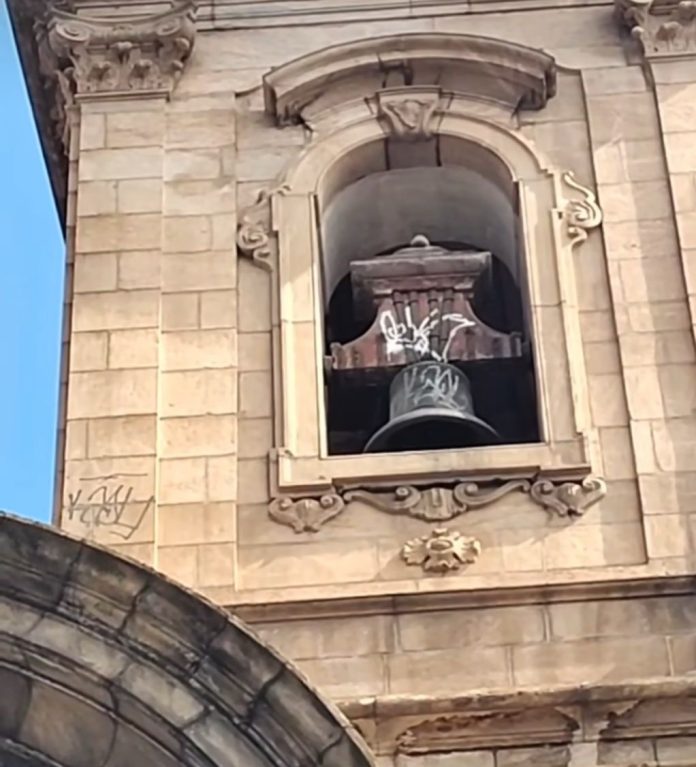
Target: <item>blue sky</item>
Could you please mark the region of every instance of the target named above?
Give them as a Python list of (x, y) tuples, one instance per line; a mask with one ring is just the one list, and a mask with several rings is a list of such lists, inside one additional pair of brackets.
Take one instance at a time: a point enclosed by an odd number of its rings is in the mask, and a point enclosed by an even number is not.
[(63, 240), (11, 31), (5, 0), (0, 0), (0, 91), (3, 103), (0, 125), (0, 369), (0, 509), (43, 521), (50, 520), (53, 489), (64, 249)]

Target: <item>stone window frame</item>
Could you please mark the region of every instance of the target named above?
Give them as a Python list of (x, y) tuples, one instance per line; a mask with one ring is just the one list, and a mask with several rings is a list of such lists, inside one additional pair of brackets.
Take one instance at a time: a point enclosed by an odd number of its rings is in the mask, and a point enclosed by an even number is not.
[[(573, 250), (602, 219), (593, 194), (562, 169), (555, 167), (515, 129), (514, 111), (525, 100), (521, 93), (526, 88), (528, 108), (540, 108), (552, 92), (547, 71), (539, 72), (540, 52), (491, 40), (458, 35), (407, 35), (394, 47), (403, 59), (404, 38), (410, 38), (409, 54), (425, 51), (424, 57), (446, 67), (454, 48), (466, 58), (467, 45), (452, 46), (452, 38), (467, 40), (482, 71), (493, 62), (499, 68), (507, 55), (506, 74), (518, 88), (508, 103), (489, 94), (471, 77), (473, 93), (447, 92), (430, 84), (374, 90), (365, 98), (365, 69), (360, 58), (367, 42), (374, 48), (389, 38), (338, 46), (281, 67), (265, 78), (267, 110), (281, 123), (299, 119), (311, 128), (315, 137), (286, 172), (270, 198), (269, 248), (250, 250), (273, 264), (273, 342), (276, 377), (274, 385), (277, 448), (272, 453), (271, 493), (292, 496), (323, 494), (337, 488), (470, 479), (547, 477), (558, 481), (585, 478), (600, 461), (594, 450), (575, 281)], [(373, 169), (374, 148), (395, 132), (394, 120), (386, 120), (379, 102), (402, 98), (426, 104), (431, 135), (477, 144), (491, 152), (507, 167), (517, 187), (525, 262), (541, 436), (540, 442), (431, 452), (328, 455), (323, 373), (323, 308), (320, 267), (319, 211), (332, 192)], [(439, 37), (447, 54), (433, 55), (433, 37)], [(333, 87), (322, 97), (321, 84), (328, 76)], [(386, 42), (381, 46), (380, 67), (385, 59)], [(315, 365), (297, 363), (312, 358)]]

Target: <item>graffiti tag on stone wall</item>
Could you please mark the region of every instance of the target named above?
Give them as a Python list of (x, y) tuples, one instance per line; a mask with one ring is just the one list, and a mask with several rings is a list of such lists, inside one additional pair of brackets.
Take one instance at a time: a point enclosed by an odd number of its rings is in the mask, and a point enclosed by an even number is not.
[[(407, 350), (414, 351), (420, 358), (429, 358), (439, 362), (447, 361), (451, 345), (459, 332), (466, 328), (476, 326), (475, 322), (458, 313), (441, 313), (439, 308), (432, 309), (426, 317), (418, 323), (414, 321), (410, 307), (406, 306), (404, 313), (404, 321), (398, 320), (390, 310), (383, 311), (380, 317), (380, 329), (386, 342), (386, 351), (388, 356)], [(437, 348), (440, 344), (439, 337), (433, 344), (433, 336), (441, 333), (444, 328), (447, 335), (441, 350)]]
[(86, 537), (93, 537), (102, 532), (128, 541), (142, 524), (148, 513), (154, 507), (155, 499), (153, 495), (145, 501), (133, 501), (134, 487), (113, 477), (80, 479), (81, 482), (99, 482), (98, 486), (91, 488), (81, 488), (69, 493), (65, 511), (67, 521), (75, 523), (86, 529)]

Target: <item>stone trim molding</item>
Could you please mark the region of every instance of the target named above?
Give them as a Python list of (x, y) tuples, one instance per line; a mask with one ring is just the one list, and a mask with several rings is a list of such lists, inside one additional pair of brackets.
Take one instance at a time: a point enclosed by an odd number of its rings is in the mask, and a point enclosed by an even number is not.
[[(332, 89), (359, 83), (363, 91), (374, 81), (373, 92), (382, 88), (385, 71), (396, 77), (401, 72), (404, 86), (414, 81), (424, 85), (438, 85), (430, 79), (443, 67), (463, 75), (460, 79), (461, 86), (468, 95), (482, 96), (508, 104), (512, 108), (541, 109), (554, 94), (556, 86), (556, 68), (554, 59), (546, 53), (524, 46), (486, 37), (440, 33), (416, 33), (358, 40), (328, 48), (299, 58), (275, 69), (264, 77), (265, 110), (281, 124), (302, 122), (304, 110), (331, 84)], [(495, 94), (489, 93), (492, 72), (502, 86)]]
[(317, 497), (292, 498), (285, 496), (276, 498), (269, 504), (268, 513), (274, 521), (292, 528), (295, 533), (318, 532), (323, 525), (343, 512), (351, 502), (363, 503), (380, 512), (397, 515), (406, 515), (428, 522), (448, 521), (470, 511), (496, 502), (509, 493), (521, 492), (529, 495), (530, 499), (548, 512), (563, 518), (572, 518), (583, 515), (587, 509), (601, 500), (607, 493), (606, 483), (599, 477), (589, 476), (577, 482), (559, 482), (547, 478), (510, 480), (506, 482), (460, 482), (452, 487), (436, 486), (423, 488), (407, 485), (398, 486), (394, 490), (382, 492), (359, 489), (329, 492)]
[(77, 100), (89, 98), (115, 98), (169, 95), (183, 71), (192, 51), (196, 29), (194, 0), (181, 0), (171, 9), (159, 14), (90, 18), (51, 6), (35, 25), (35, 30), (40, 71), (48, 101), (55, 104), (53, 118), (59, 138), (66, 144), (66, 112)]
[(630, 32), (631, 37), (637, 41), (645, 58), (650, 60), (691, 56), (696, 55), (696, 4), (691, 0), (681, 0), (677, 2), (670, 0), (615, 0), (615, 16), (619, 24)]
[[(318, 765), (325, 767), (372, 767), (369, 749), (346, 718), (329, 702), (322, 699), (288, 661), (258, 639), (240, 620), (147, 567), (48, 527), (0, 514), (0, 609), (3, 633), (0, 637), (3, 701), (10, 702), (10, 716), (4, 716), (0, 756), (39, 747), (47, 765), (122, 764), (136, 754), (134, 764), (169, 767), (185, 764), (265, 766)], [(46, 729), (46, 711), (50, 709), (55, 725)]]
[(350, 618), (380, 613), (390, 615), (405, 612), (426, 612), (442, 610), (459, 610), (480, 607), (494, 607), (590, 600), (607, 600), (669, 596), (693, 596), (693, 572), (665, 575), (664, 569), (647, 575), (643, 565), (629, 569), (624, 567), (602, 568), (589, 572), (583, 582), (567, 582), (567, 573), (562, 573), (558, 579), (549, 578), (543, 584), (517, 581), (501, 586), (498, 579), (494, 587), (481, 586), (422, 592), (417, 590), (402, 591), (395, 598), (392, 584), (381, 593), (364, 592), (356, 593), (350, 589), (328, 596), (324, 593), (308, 594), (302, 588), (290, 595), (287, 590), (241, 592), (229, 609), (251, 624), (279, 621), (312, 620), (328, 617)]

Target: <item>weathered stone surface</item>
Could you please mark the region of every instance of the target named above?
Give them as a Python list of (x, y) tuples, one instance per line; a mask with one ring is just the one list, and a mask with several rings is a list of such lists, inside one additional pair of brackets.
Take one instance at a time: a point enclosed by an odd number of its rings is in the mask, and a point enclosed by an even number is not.
[[(20, 651), (2, 671), (3, 693), (0, 714), (1, 735), (14, 739), (19, 747), (33, 748), (65, 766), (90, 767), (95, 764), (122, 766), (125, 755), (147, 754), (152, 766), (172, 767), (172, 755), (185, 753), (187, 736), (208, 764), (233, 765), (242, 757), (246, 765), (293, 764), (289, 755), (303, 753), (316, 760), (343, 737), (354, 740), (355, 750), (336, 750), (336, 759), (350, 753), (351, 764), (369, 766), (367, 751), (337, 712), (323, 704), (289, 666), (238, 623), (193, 594), (130, 562), (37, 525), (0, 515), (0, 592), (19, 608), (35, 615), (32, 627), (0, 612), (2, 632), (10, 635)], [(264, 700), (264, 708), (254, 715), (253, 703)], [(248, 714), (247, 726), (239, 726), (239, 715)], [(210, 700), (216, 700), (217, 713), (209, 714)], [(151, 740), (143, 744), (141, 731), (146, 732)], [(22, 572), (39, 576), (22, 579)], [(323, 764), (339, 764), (326, 757)], [(0, 759), (5, 763), (3, 744)], [(205, 763), (186, 759), (189, 764)]]

